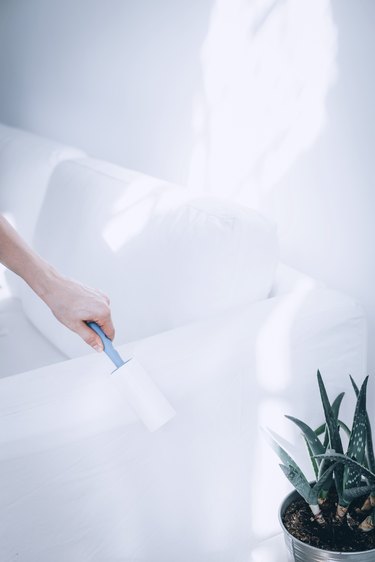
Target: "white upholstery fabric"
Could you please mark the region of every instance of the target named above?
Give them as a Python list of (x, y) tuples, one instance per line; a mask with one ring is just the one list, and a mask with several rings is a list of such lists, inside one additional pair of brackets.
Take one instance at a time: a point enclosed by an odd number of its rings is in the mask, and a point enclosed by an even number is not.
[[(278, 259), (277, 239), (274, 226), (254, 211), (217, 199), (190, 199), (186, 190), (137, 173), (128, 171), (106, 163), (88, 159), (60, 163), (53, 174), (37, 225), (34, 241), (35, 248), (62, 272), (87, 284), (102, 289), (110, 296), (117, 334), (116, 341), (122, 343), (159, 332), (239, 306), (266, 298), (271, 288)], [(22, 298), (27, 316), (48, 339), (63, 352), (72, 357), (88, 352), (85, 344), (59, 324), (39, 300), (24, 286)]]
[[(0, 124), (0, 213), (5, 214), (27, 242), (31, 243), (38, 216), (52, 172), (58, 163), (66, 159), (83, 156), (83, 152), (77, 149), (65, 146), (58, 143), (21, 130)], [(9, 272), (6, 278), (14, 296), (19, 296), (21, 288), (18, 277)]]
[(48, 341), (31, 323), (24, 314), (20, 300), (16, 298), (11, 298), (1, 299), (1, 289), (0, 292), (0, 378), (54, 363), (68, 358)]
[[(152, 562), (239, 562), (250, 559), (251, 550), (261, 538), (278, 531), (277, 506), (290, 487), (278, 466), (278, 460), (261, 437), (259, 427), (271, 426), (288, 438), (293, 437), (292, 424), (282, 416), (287, 412), (315, 424), (321, 422), (321, 412), (316, 406), (319, 396), (315, 378), (316, 369), (321, 368), (330, 396), (344, 389), (351, 395), (348, 371), (359, 380), (365, 373), (365, 323), (361, 309), (352, 301), (336, 293), (303, 281), (293, 291), (133, 343), (139, 359), (177, 411), (176, 418), (156, 433), (147, 432), (111, 384), (111, 364), (106, 356), (94, 354), (0, 380), (0, 517), (2, 524), (0, 559), (5, 561), (19, 559), (29, 562), (113, 562), (121, 560)], [(342, 418), (349, 422), (345, 403)], [(129, 345), (119, 349), (125, 354)]]
[[(277, 259), (274, 228), (257, 215), (213, 200), (188, 201), (184, 190), (104, 163), (86, 159), (58, 164), (52, 178), (36, 231), (35, 245), (44, 256), (67, 274), (110, 293), (119, 342), (161, 332), (119, 348), (124, 355), (136, 347), (137, 357), (178, 412), (174, 420), (155, 433), (149, 433), (111, 383), (112, 364), (104, 354), (92, 354), (0, 379), (0, 561), (40, 562), (262, 562), (282, 562), (275, 554), (280, 541), (261, 545), (259, 540), (278, 531), (277, 506), (290, 487), (278, 467), (278, 461), (260, 436), (259, 427), (271, 426), (293, 441), (297, 432), (282, 414), (291, 413), (313, 424), (321, 422), (315, 374), (320, 367), (331, 397), (351, 387), (346, 374), (351, 373), (359, 380), (366, 372), (366, 326), (362, 310), (355, 302), (282, 265), (267, 300)], [(63, 356), (50, 342), (72, 355), (88, 352), (86, 345), (56, 322), (46, 307), (27, 293), (25, 284), (21, 284), (23, 301), (33, 325), (26, 320), (14, 298), (0, 305), (0, 341), (1, 375), (48, 359), (59, 361)], [(51, 168), (48, 150), (35, 140), (20, 150), (8, 148), (4, 128), (0, 128), (0, 153), (17, 173), (17, 159), (22, 155), (25, 169), (40, 176), (33, 185), (41, 194), (30, 200), (31, 218), (22, 198), (23, 181), (4, 181), (2, 187), (17, 186), (0, 194), (0, 209), (14, 213), (30, 236)], [(350, 422), (346, 400), (342, 410), (343, 419)]]
[[(12, 298), (6, 287), (0, 287), (0, 377), (12, 375), (64, 360), (68, 357), (57, 349), (27, 318), (19, 299)], [(299, 287), (307, 285), (311, 288), (322, 288), (321, 284), (315, 280), (283, 264), (279, 264), (272, 289), (271, 295), (276, 297), (300, 291)], [(47, 315), (47, 321), (51, 314), (45, 306), (42, 311)], [(88, 354), (91, 350), (87, 345), (84, 349)], [(20, 280), (20, 286), (24, 291), (24, 283)], [(0, 285), (3, 283), (0, 275)], [(79, 338), (73, 336), (74, 340)]]
[(0, 124), (0, 213), (8, 213), (16, 227), (27, 241), (31, 241), (35, 225), (50, 177), (56, 165), (63, 160), (82, 156), (83, 152), (77, 149), (65, 146), (30, 133)]

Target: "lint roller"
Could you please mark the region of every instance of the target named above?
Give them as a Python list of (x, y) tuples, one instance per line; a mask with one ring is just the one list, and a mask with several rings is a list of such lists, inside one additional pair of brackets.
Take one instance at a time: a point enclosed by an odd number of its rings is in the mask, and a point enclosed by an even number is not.
[(166, 423), (175, 416), (176, 412), (163, 394), (150, 377), (142, 366), (134, 356), (124, 361), (113, 346), (112, 341), (108, 338), (97, 324), (93, 322), (87, 322), (88, 326), (98, 334), (102, 341), (104, 347), (104, 351), (117, 368), (112, 373), (113, 381), (123, 393), (129, 404), (149, 431), (155, 431)]

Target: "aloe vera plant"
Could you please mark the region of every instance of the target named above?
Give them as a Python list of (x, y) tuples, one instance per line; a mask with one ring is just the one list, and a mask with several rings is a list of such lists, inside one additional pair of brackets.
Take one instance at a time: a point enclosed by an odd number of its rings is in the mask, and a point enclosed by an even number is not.
[[(285, 416), (300, 429), (304, 438), (315, 477), (315, 482), (311, 484), (300, 468), (273, 436), (268, 436), (271, 445), (282, 461), (281, 468), (288, 479), (310, 507), (316, 521), (322, 526), (330, 524), (352, 524), (353, 520), (348, 510), (353, 501), (363, 498), (362, 507), (356, 509), (357, 514), (363, 514), (364, 518), (357, 527), (362, 531), (367, 532), (375, 528), (375, 461), (370, 420), (367, 412), (366, 401), (368, 378), (367, 376), (359, 389), (352, 377), (350, 377), (356, 396), (356, 405), (351, 429), (340, 419), (340, 407), (345, 393), (340, 393), (331, 404), (321, 375), (318, 370), (317, 378), (324, 415), (324, 423), (314, 430), (302, 420), (289, 415)], [(336, 490), (338, 500), (336, 514), (332, 521), (327, 521), (321, 508), (333, 486)], [(348, 444), (345, 453), (340, 431), (348, 436)]]

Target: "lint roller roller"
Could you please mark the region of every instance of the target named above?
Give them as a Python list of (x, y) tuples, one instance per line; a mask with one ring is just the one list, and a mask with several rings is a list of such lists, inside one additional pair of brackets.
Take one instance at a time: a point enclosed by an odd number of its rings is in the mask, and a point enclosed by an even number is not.
[(102, 341), (104, 347), (104, 351), (117, 368), (112, 372), (113, 381), (123, 393), (129, 404), (149, 431), (155, 431), (174, 417), (176, 413), (174, 409), (154, 382), (134, 356), (124, 361), (117, 351), (113, 346), (112, 341), (107, 337), (99, 326), (93, 322), (87, 322), (88, 326), (98, 334)]

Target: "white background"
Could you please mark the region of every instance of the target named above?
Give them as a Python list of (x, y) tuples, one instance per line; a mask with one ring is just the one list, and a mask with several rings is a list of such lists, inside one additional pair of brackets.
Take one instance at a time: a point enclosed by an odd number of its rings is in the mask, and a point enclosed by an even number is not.
[[(85, 149), (92, 155), (179, 183), (188, 183), (194, 139), (192, 119), (195, 96), (200, 91), (202, 78), (201, 51), (216, 2), (210, 0), (63, 0), (0, 0), (0, 121)], [(369, 320), (370, 373), (375, 374), (375, 353), (372, 349), (375, 332), (375, 251), (374, 190), (375, 83), (373, 75), (375, 4), (372, 0), (332, 0), (333, 22), (337, 29), (337, 77), (326, 97), (326, 116), (324, 126), (312, 146), (298, 158), (267, 195), (265, 209), (278, 221), (284, 261), (357, 298), (365, 307)]]

